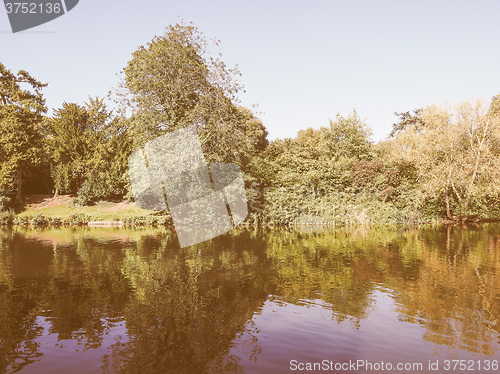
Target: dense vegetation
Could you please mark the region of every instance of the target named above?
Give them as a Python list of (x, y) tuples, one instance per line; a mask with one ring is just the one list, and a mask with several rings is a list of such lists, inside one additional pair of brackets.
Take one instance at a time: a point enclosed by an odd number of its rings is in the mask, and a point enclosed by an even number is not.
[(500, 95), (494, 97), (489, 105), (478, 103), (463, 103), (453, 108), (432, 106), (404, 113), (395, 113), (400, 117), (387, 140), (376, 144), (372, 141), (370, 128), (355, 111), (346, 116), (339, 114), (323, 128), (302, 130), (293, 139), (279, 139), (268, 143), (265, 125), (248, 109), (238, 105), (238, 93), (242, 88), (238, 81), (239, 71), (228, 67), (207, 51), (214, 46), (193, 25), (177, 24), (167, 28), (165, 34), (138, 48), (124, 69), (122, 84), (111, 96), (117, 104), (114, 110), (108, 109), (103, 98), (91, 98), (85, 103), (63, 103), (49, 118), (42, 91), (45, 86), (25, 71), (14, 74), (0, 62), (0, 210), (19, 209), (26, 193), (75, 194), (77, 204), (86, 205), (109, 199), (132, 199), (127, 171), (127, 158), (133, 150), (159, 135), (191, 125), (196, 125), (208, 162), (236, 162), (244, 173), (250, 204), (249, 222), (276, 225), (312, 223), (324, 225), (414, 223), (435, 219), (458, 221), (500, 217), (500, 116)]

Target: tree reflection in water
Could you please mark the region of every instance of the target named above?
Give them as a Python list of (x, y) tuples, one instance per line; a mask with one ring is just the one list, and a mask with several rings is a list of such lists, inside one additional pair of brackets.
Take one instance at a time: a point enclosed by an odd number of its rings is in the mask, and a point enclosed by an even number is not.
[[(353, 329), (363, 329), (363, 322), (377, 306), (373, 296), (381, 286), (391, 290), (400, 320), (425, 327), (424, 340), (446, 346), (451, 350), (462, 350), (484, 355), (498, 354), (500, 304), (498, 275), (500, 270), (500, 224), (488, 224), (480, 227), (448, 227), (405, 230), (379, 229), (315, 233), (280, 230), (240, 230), (188, 248), (180, 249), (169, 230), (65, 229), (36, 231), (0, 230), (0, 372), (21, 370), (44, 360), (44, 351), (39, 339), (47, 334), (77, 342), (82, 351), (100, 350), (101, 371), (110, 372), (180, 373), (225, 372), (243, 372), (241, 358), (230, 349), (234, 344), (245, 345), (245, 353), (257, 360), (263, 349), (258, 339), (259, 331), (252, 321), (268, 299), (299, 305), (308, 300), (320, 300), (323, 307), (331, 310), (331, 318), (339, 323), (349, 322)], [(124, 321), (126, 338), (114, 336), (111, 345), (107, 339), (119, 321)], [(40, 322), (41, 316), (48, 326), (46, 330)]]

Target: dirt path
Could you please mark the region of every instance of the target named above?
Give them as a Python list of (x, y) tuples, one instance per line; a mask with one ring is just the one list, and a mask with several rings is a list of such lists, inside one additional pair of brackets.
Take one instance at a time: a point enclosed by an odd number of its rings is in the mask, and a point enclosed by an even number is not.
[(73, 197), (70, 195), (60, 195), (54, 198), (54, 195), (27, 195), (24, 199), (24, 203), (26, 204), (27, 208), (36, 210), (44, 208), (65, 205), (71, 201)]

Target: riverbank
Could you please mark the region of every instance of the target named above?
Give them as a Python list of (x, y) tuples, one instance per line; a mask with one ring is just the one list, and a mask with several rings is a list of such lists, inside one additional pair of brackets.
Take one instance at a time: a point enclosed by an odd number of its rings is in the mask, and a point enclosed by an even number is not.
[[(0, 226), (7, 226), (11, 225), (20, 226), (110, 226), (161, 226), (173, 224), (169, 213), (140, 209), (135, 203), (124, 200), (114, 201), (101, 201), (91, 206), (81, 206), (75, 203), (73, 195), (61, 195), (57, 197), (50, 195), (27, 195), (23, 201), (23, 208), (19, 213), (9, 212), (0, 212)], [(273, 222), (265, 222), (265, 226), (327, 226), (331, 227), (342, 226), (391, 226), (398, 223), (393, 222), (382, 214), (382, 219), (370, 219), (364, 210), (360, 214), (350, 214), (347, 220), (341, 219), (331, 224), (325, 224), (325, 219), (321, 217), (313, 217), (305, 216), (290, 225)], [(500, 218), (481, 218), (476, 216), (463, 219), (452, 220), (435, 218), (431, 219), (415, 219), (410, 222), (403, 221), (398, 224), (405, 226), (417, 226), (421, 224), (446, 224), (450, 225), (463, 224), (477, 224), (489, 222), (499, 222)], [(255, 217), (246, 223), (255, 222)]]
[(27, 195), (23, 201), (24, 207), (22, 211), (16, 214), (12, 212), (4, 212), (0, 213), (0, 225), (32, 225), (34, 226), (63, 225), (144, 225), (167, 224), (171, 218), (154, 211), (141, 209), (135, 203), (126, 201), (103, 201), (91, 206), (80, 206), (75, 204), (73, 195), (61, 195), (57, 197), (50, 195)]

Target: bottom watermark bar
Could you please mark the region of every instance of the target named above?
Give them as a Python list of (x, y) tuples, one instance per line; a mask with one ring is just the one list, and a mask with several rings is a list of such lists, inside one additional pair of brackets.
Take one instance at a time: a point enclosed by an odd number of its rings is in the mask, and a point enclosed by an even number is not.
[(364, 372), (385, 372), (389, 371), (412, 372), (418, 372), (422, 371), (429, 372), (433, 372), (437, 371), (446, 372), (481, 371), (497, 371), (499, 368), (499, 360), (480, 359), (472, 360), (451, 360), (447, 359), (443, 360), (430, 360), (424, 363), (420, 362), (400, 362), (396, 363), (380, 361), (378, 362), (366, 360), (351, 360), (344, 362), (337, 362), (326, 360), (311, 362), (302, 362), (295, 360), (290, 360), (289, 367), (290, 371), (317, 371), (346, 372), (350, 371), (355, 372), (359, 371)]

